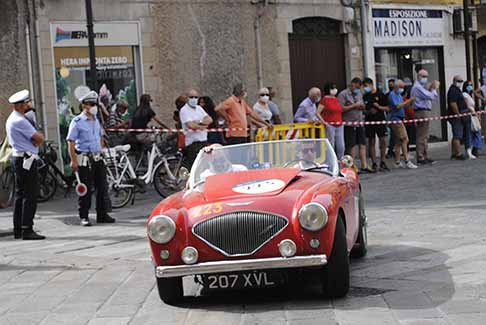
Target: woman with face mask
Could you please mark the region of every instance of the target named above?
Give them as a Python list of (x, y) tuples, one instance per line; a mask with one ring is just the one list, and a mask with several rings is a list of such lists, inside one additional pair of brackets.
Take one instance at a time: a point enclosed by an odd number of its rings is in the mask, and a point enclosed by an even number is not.
[(326, 126), (326, 135), (330, 143), (333, 147), (339, 160), (343, 158), (345, 149), (344, 134), (344, 128), (342, 124), (342, 116), (343, 110), (340, 101), (336, 96), (338, 93), (337, 84), (329, 83), (324, 86), (324, 95), (319, 104), (317, 112), (317, 117), (321, 123)]
[(268, 89), (269, 88), (261, 88), (259, 91), (258, 99), (254, 106), (253, 107), (254, 110), (258, 113), (262, 120), (266, 121), (267, 123), (271, 123), (272, 116), (272, 112), (270, 110), (268, 103), (270, 99), (270, 93)]
[[(481, 131), (473, 131), (471, 127), (463, 132), (469, 132), (470, 146), (466, 148), (467, 156), (468, 154), (469, 159), (476, 159), (478, 154), (478, 150), (482, 149), (482, 142)], [(479, 95), (480, 90), (474, 90), (473, 82), (469, 81), (464, 82), (462, 90), (463, 90), (463, 95), (467, 106), (469, 110), (473, 113), (476, 111), (474, 97), (480, 98), (480, 93)], [(477, 118), (476, 116), (472, 116), (472, 118)]]

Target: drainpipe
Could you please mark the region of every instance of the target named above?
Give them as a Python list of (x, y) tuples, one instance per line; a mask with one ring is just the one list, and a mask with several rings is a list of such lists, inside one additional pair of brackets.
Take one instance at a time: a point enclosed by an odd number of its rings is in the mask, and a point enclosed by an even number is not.
[[(256, 48), (257, 56), (257, 83), (259, 88), (263, 88), (263, 60), (262, 56), (261, 35), (261, 20), (264, 15), (266, 6), (267, 4), (267, 0), (264, 0), (256, 2), (251, 2), (258, 5), (257, 10), (257, 14), (254, 25), (255, 33)], [(262, 5), (259, 4), (262, 3)]]
[[(33, 96), (35, 100), (35, 97), (36, 93), (34, 89), (33, 82), (33, 74), (31, 53), (31, 47), (30, 45), (31, 41), (30, 28), (29, 26), (30, 22), (28, 18), (27, 19), (25, 26), (26, 49), (27, 55), (27, 63), (28, 71), (29, 83), (29, 87), (31, 94), (31, 99)], [(28, 6), (26, 10), (29, 10)]]
[(40, 47), (39, 19), (37, 13), (37, 5), (36, 0), (32, 0), (33, 14), (34, 23), (33, 24), (34, 39), (33, 46), (34, 65), (35, 67), (37, 87), (38, 91), (37, 96), (37, 101), (36, 105), (38, 104), (41, 111), (41, 115), (37, 114), (40, 119), (39, 124), (43, 126), (44, 135), (46, 139), (50, 139), (48, 134), (47, 115), (45, 101), (44, 78), (42, 66), (42, 61), (40, 53)]
[(362, 41), (363, 61), (363, 73), (365, 77), (369, 77), (368, 46), (367, 34), (368, 28), (368, 17), (366, 7), (366, 0), (360, 0), (360, 10), (361, 32)]

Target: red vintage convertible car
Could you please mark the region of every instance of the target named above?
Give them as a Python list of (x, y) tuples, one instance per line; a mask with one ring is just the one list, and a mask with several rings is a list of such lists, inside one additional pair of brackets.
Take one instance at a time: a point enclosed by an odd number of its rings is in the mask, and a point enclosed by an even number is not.
[(230, 146), (213, 146), (202, 149), (193, 165), (186, 190), (175, 194), (162, 201), (153, 211), (147, 223), (147, 228), (160, 298), (166, 303), (175, 303), (183, 297), (182, 277), (193, 275), (198, 282), (211, 289), (238, 289), (279, 285), (285, 283), (285, 274), (302, 270), (312, 270), (320, 276), (324, 294), (329, 297), (341, 297), (347, 294), (349, 287), (349, 255), (359, 257), (366, 255), (367, 245), (366, 220), (358, 175), (351, 167), (350, 158), (339, 163), (334, 152), (327, 139), (304, 139), (253, 143)]

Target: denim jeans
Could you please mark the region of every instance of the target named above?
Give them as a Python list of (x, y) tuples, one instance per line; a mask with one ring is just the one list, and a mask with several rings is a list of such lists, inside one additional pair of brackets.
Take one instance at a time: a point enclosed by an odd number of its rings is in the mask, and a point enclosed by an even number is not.
[(336, 153), (337, 158), (340, 159), (344, 156), (345, 147), (344, 136), (344, 126), (340, 126), (338, 127), (327, 124), (326, 127), (326, 136), (329, 141), (331, 145), (334, 149)]

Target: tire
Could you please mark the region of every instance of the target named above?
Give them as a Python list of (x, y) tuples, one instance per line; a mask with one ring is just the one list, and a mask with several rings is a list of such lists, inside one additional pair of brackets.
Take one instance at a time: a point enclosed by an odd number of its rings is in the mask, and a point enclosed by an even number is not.
[(157, 278), (157, 285), (160, 299), (165, 303), (171, 305), (181, 301), (183, 297), (183, 290), (182, 277), (176, 277), (172, 278)]
[(161, 163), (157, 168), (154, 173), (154, 178), (153, 180), (154, 186), (159, 195), (164, 198), (169, 196), (176, 192), (182, 191), (187, 183), (180, 178), (184, 175), (188, 175), (189, 171), (183, 161), (182, 163), (178, 170), (177, 170), (180, 160), (175, 158), (168, 160), (168, 164), (170, 169), (172, 173), (176, 175), (177, 179), (177, 183), (174, 182), (169, 176), (166, 171), (165, 164)]
[(330, 256), (328, 260), (328, 264), (324, 267), (324, 271), (321, 279), (322, 283), (323, 293), (326, 297), (333, 298), (345, 297), (349, 290), (349, 279), (350, 275), (349, 264), (349, 258), (347, 248), (345, 227), (342, 218), (338, 216), (335, 232), (333, 247)]
[(359, 203), (359, 228), (358, 237), (356, 242), (352, 250), (350, 256), (353, 258), (361, 258), (367, 255), (367, 251), (368, 242), (367, 227), (367, 218), (365, 213), (364, 202), (363, 198), (360, 192)]
[(58, 184), (56, 177), (47, 166), (45, 170), (39, 170), (39, 193), (37, 201), (41, 203), (49, 201), (55, 194), (57, 190)]
[(8, 207), (12, 206), (14, 201), (15, 193), (15, 182), (13, 170), (11, 166), (7, 166), (3, 171), (3, 172), (0, 176), (0, 189), (5, 195), (4, 205)]
[[(115, 179), (122, 171), (122, 169), (118, 167), (118, 174), (114, 166), (111, 166), (107, 168), (108, 194), (110, 198), (112, 208), (116, 209), (121, 208), (125, 206), (129, 203), (132, 198), (134, 194), (134, 187), (117, 188), (116, 184)], [(125, 173), (122, 178), (121, 184), (130, 184)]]

